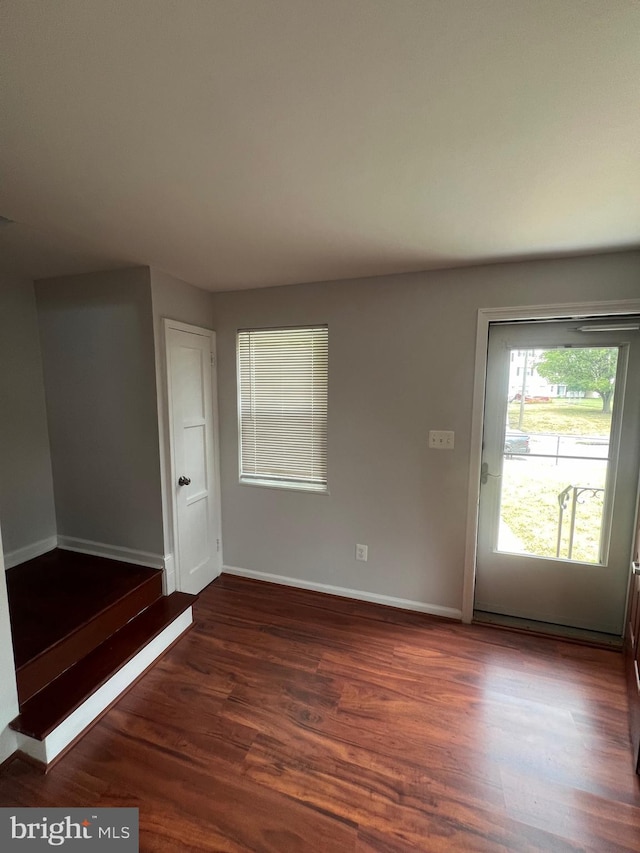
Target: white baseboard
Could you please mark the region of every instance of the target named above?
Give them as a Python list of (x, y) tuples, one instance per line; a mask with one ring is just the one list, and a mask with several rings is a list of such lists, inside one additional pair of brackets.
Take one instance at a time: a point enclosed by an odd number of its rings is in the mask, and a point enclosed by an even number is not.
[(36, 542), (4, 554), (4, 559), (5, 569), (8, 569), (55, 549), (58, 541), (56, 535)]
[(58, 535), (57, 540), (58, 548), (117, 560), (134, 564), (147, 566), (151, 568), (165, 569), (165, 559), (163, 555), (154, 553), (141, 551), (73, 537)]
[(291, 577), (262, 572), (224, 565), (222, 569), (223, 573), (303, 589), (307, 589), (332, 595), (364, 601), (401, 609), (420, 612), (460, 621), (462, 617), (462, 610), (413, 600), (393, 597), (365, 591), (324, 584)]
[(40, 741), (23, 734), (17, 734), (18, 749), (45, 765), (49, 764), (73, 741), (81, 734), (192, 624), (193, 619), (192, 608), (188, 608), (113, 676), (43, 740)]
[(164, 555), (163, 589), (163, 595), (169, 595), (176, 591), (175, 562), (172, 554)]
[(16, 752), (18, 748), (17, 739), (17, 733), (7, 727), (0, 731), (0, 766)]

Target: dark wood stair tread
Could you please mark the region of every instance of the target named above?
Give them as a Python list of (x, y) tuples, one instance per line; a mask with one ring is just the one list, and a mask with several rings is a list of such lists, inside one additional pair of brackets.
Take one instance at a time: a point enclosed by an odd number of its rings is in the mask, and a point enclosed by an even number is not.
[(197, 600), (197, 596), (176, 592), (159, 599), (21, 706), (21, 714), (11, 722), (11, 728), (41, 741), (131, 659)]
[(107, 639), (145, 609), (162, 596), (162, 578), (151, 577), (97, 615), (16, 670), (18, 695), (21, 705), (25, 702)]
[(20, 668), (110, 607), (149, 580), (156, 579), (161, 591), (162, 572), (156, 569), (60, 549), (59, 548), (7, 570), (6, 576), (16, 668)]
[(23, 704), (162, 595), (162, 572), (151, 568), (64, 550), (57, 549), (13, 568), (7, 574), (9, 604), (13, 633), (19, 703)]

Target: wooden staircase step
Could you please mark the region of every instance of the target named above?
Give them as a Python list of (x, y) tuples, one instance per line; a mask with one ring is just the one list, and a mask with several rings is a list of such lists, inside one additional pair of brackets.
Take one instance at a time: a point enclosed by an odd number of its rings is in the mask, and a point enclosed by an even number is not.
[(135, 589), (131, 590), (80, 626), (16, 670), (19, 702), (23, 703), (35, 695), (48, 684), (111, 636), (138, 614), (162, 597), (162, 577), (160, 571), (153, 576), (145, 579)]
[(161, 580), (162, 574), (159, 570), (111, 559), (60, 549), (54, 550), (10, 569), (6, 573), (6, 578), (16, 667), (20, 667), (126, 595), (151, 576)]
[(54, 551), (9, 570), (7, 574), (9, 602), (13, 632), (19, 702), (24, 703), (156, 600), (162, 596), (162, 571), (71, 552)]
[(169, 596), (159, 598), (143, 611), (31, 698), (22, 704), (19, 716), (12, 721), (11, 728), (34, 739), (43, 740), (137, 654), (195, 602), (197, 596), (176, 592)]

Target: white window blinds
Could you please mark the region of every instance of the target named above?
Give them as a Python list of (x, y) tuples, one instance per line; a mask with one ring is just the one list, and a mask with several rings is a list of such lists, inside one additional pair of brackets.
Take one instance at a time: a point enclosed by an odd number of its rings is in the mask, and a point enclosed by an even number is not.
[(244, 330), (237, 332), (239, 411), (240, 481), (327, 491), (327, 400), (328, 378), (328, 328), (324, 325), (315, 327)]

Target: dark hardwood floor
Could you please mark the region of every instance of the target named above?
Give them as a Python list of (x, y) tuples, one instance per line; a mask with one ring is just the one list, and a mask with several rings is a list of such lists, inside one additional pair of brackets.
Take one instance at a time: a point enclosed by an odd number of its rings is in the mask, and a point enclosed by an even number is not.
[(0, 771), (0, 806), (139, 806), (142, 851), (318, 851), (322, 853), (399, 853), (403, 851), (640, 851), (640, 781), (633, 771), (629, 741), (623, 658), (619, 653), (477, 626), (472, 627), (328, 596), (223, 576), (203, 592), (195, 607), (196, 626), (91, 731), (46, 777), (19, 760)]

